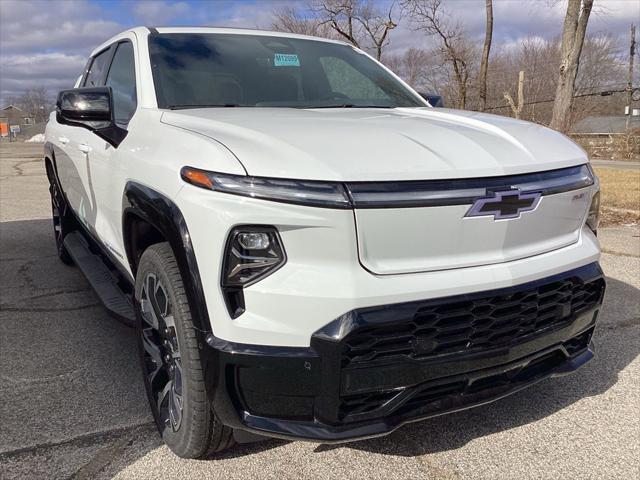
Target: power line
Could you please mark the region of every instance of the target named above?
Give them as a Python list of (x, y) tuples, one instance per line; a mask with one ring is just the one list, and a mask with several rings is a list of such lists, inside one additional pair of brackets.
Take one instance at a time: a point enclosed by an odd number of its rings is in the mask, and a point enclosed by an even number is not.
[[(627, 91), (627, 89), (616, 89), (612, 90), (608, 90), (597, 92), (586, 93), (582, 94), (574, 95), (573, 98), (577, 98), (593, 96), (609, 96), (615, 93), (623, 93)], [(539, 100), (531, 102), (526, 102), (522, 105), (534, 105), (538, 104), (554, 102), (556, 100), (553, 98), (551, 99)], [(486, 110), (495, 110), (505, 108), (510, 108), (509, 103), (504, 105), (496, 106), (486, 108)]]

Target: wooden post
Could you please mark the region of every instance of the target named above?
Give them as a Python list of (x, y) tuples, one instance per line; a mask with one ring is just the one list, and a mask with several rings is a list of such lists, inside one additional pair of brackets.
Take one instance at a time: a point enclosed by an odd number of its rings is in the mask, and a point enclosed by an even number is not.
[(506, 99), (510, 106), (515, 118), (520, 119), (521, 114), (524, 104), (524, 71), (519, 71), (518, 82), (517, 94), (518, 104), (516, 105), (512, 97), (508, 92), (504, 92), (504, 98)]

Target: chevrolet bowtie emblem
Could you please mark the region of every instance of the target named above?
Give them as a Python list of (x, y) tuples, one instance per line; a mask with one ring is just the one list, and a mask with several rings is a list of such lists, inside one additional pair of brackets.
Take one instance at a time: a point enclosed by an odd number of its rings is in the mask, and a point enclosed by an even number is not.
[(537, 206), (542, 195), (538, 192), (524, 193), (517, 189), (512, 190), (492, 192), (490, 196), (477, 199), (466, 214), (465, 217), (493, 216), (495, 220), (519, 218), (521, 213), (534, 210)]

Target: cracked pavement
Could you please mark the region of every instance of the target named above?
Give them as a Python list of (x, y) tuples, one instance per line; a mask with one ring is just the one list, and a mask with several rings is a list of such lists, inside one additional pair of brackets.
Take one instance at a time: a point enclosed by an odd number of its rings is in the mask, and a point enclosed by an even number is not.
[(548, 380), (493, 404), (409, 425), (387, 437), (338, 446), (274, 440), (243, 446), (206, 461), (180, 460), (162, 445), (148, 413), (132, 330), (108, 317), (79, 271), (58, 261), (53, 242), (46, 177), (41, 159), (42, 144), (0, 144), (0, 437), (0, 479), (37, 478), (72, 479), (239, 478), (355, 478), (444, 478), (639, 478), (640, 470), (640, 229), (629, 227), (604, 228), (599, 235), (607, 252), (601, 261), (608, 278), (608, 291), (595, 336), (596, 359), (572, 376)]

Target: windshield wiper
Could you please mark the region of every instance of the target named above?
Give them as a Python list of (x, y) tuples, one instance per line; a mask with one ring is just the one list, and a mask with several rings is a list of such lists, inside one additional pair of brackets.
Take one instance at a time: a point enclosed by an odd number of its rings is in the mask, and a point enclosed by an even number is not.
[(205, 108), (220, 108), (237, 107), (241, 106), (239, 104), (229, 103), (225, 103), (223, 104), (192, 104), (172, 105), (168, 106), (169, 109), (174, 110), (186, 109)]

